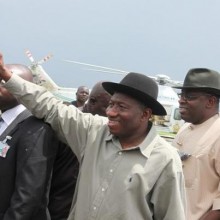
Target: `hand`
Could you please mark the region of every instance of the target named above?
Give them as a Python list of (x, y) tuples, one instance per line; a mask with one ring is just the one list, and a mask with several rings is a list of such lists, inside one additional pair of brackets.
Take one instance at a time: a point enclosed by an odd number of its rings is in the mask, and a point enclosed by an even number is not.
[(3, 81), (1, 80), (8, 81), (12, 75), (12, 73), (5, 67), (2, 53), (0, 53), (0, 82)]
[(219, 220), (220, 218), (220, 210), (212, 210), (210, 211), (204, 216), (199, 220)]

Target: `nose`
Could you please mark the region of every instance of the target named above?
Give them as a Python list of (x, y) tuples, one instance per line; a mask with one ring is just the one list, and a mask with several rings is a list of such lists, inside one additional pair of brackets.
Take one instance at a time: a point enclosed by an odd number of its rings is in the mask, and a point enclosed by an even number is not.
[(179, 103), (183, 103), (184, 101), (184, 104), (187, 100), (184, 96), (180, 96), (178, 101)]
[(106, 109), (106, 113), (107, 117), (115, 117), (118, 113), (117, 108), (114, 106), (108, 106)]

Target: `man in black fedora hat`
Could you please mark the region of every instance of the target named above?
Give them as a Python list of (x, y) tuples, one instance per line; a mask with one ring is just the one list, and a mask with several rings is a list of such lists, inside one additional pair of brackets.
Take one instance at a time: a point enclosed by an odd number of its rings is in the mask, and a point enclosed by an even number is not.
[(77, 187), (73, 202), (73, 208), (69, 216), (68, 220), (89, 220), (87, 219), (114, 220), (144, 219), (151, 220), (185, 220), (185, 214), (184, 209), (185, 201), (184, 180), (182, 170), (182, 165), (177, 150), (170, 145), (163, 139), (159, 136), (149, 120), (152, 114), (164, 115), (166, 112), (162, 105), (157, 101), (158, 87), (154, 81), (145, 75), (136, 73), (130, 73), (124, 77), (120, 83), (106, 82), (102, 84), (105, 90), (113, 95), (106, 110), (107, 118), (82, 112), (72, 105), (67, 106), (55, 98), (43, 88), (33, 84), (27, 83), (6, 69), (3, 63), (3, 60), (0, 54), (0, 77), (6, 81), (4, 86), (9, 89), (12, 93), (38, 117), (43, 119), (51, 125), (61, 139), (67, 143), (78, 157), (80, 164), (80, 169)]
[(179, 103), (180, 113), (183, 120), (187, 122), (179, 131), (173, 143), (184, 156), (183, 159), (183, 167), (187, 196), (187, 219), (192, 220), (220, 220), (220, 126), (219, 107), (220, 85), (220, 74), (213, 70), (202, 68), (189, 69), (182, 86), (174, 88), (181, 89)]

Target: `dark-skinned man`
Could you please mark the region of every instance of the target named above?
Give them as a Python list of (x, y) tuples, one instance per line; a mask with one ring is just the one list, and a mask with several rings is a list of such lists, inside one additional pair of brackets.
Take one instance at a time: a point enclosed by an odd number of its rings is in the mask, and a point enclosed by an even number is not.
[(84, 112), (90, 113), (94, 115), (97, 114), (101, 116), (106, 116), (106, 109), (108, 106), (111, 96), (106, 90), (105, 91), (102, 85), (102, 82), (100, 81), (95, 84), (92, 89), (89, 96), (88, 101), (84, 106), (83, 111)]
[[(32, 117), (28, 118), (31, 114), (21, 105), (17, 101), (2, 85), (0, 88), (0, 109), (3, 112), (2, 117), (6, 120), (0, 129), (1, 134), (3, 130), (2, 139), (11, 132), (12, 127), (15, 131), (12, 136), (14, 141), (7, 157), (0, 161), (0, 168), (4, 169), (4, 172), (0, 172), (1, 176), (6, 172), (11, 174), (5, 179), (0, 176), (0, 185), (6, 181), (8, 188), (1, 187), (11, 204), (8, 208), (5, 198), (0, 191), (1, 203), (7, 210), (4, 215), (4, 219), (41, 219), (62, 220), (67, 219), (70, 209), (78, 173), (78, 162), (76, 157), (67, 145), (57, 140), (49, 126), (42, 121), (37, 120)], [(28, 81), (32, 81), (32, 73), (28, 67), (20, 64), (8, 64), (7, 67), (13, 72)], [(9, 162), (11, 152), (17, 152), (18, 157), (12, 157), (13, 161), (6, 171), (5, 167)], [(28, 156), (24, 155), (22, 160), (22, 152), (27, 142), (31, 150), (27, 148), (28, 152)], [(25, 188), (25, 193), (31, 192), (29, 196), (23, 197), (19, 191), (21, 187)], [(5, 193), (9, 187), (13, 188), (12, 194)], [(17, 163), (18, 165), (16, 170), (12, 168), (13, 163)], [(38, 126), (43, 132), (33, 129)], [(27, 214), (22, 214), (21, 206)], [(16, 197), (16, 209), (14, 206), (14, 201)], [(18, 164), (23, 163), (23, 168)], [(40, 212), (36, 211), (41, 206)], [(22, 175), (28, 177), (22, 179)], [(24, 116), (28, 116), (27, 121)], [(47, 146), (47, 150), (42, 148)], [(38, 180), (38, 184), (36, 184), (35, 180)], [(0, 213), (4, 213), (1, 208)], [(31, 173), (32, 169), (36, 172)], [(14, 176), (17, 172), (19, 175)], [(28, 162), (24, 163), (24, 159)], [(29, 162), (33, 161), (33, 165)], [(33, 182), (27, 180), (32, 179)], [(38, 198), (38, 203), (35, 199)], [(11, 185), (14, 179), (13, 185)]]
[(182, 86), (176, 88), (181, 89), (179, 104), (181, 118), (187, 122), (180, 130), (174, 140), (174, 146), (178, 148), (182, 155), (183, 161), (183, 168), (185, 179), (187, 202), (187, 220), (220, 220), (220, 132), (219, 102), (220, 92), (220, 74), (216, 71), (204, 68), (197, 68), (189, 70)]
[(78, 88), (76, 94), (76, 100), (72, 101), (73, 102), (69, 103), (75, 106), (79, 109), (82, 110), (85, 104), (88, 99), (89, 95), (89, 89), (85, 86), (81, 86), (79, 87)]
[[(49, 125), (38, 119), (32, 116), (30, 112), (22, 105), (18, 103), (17, 99), (0, 83), (0, 109), (2, 113), (2, 120), (0, 128), (0, 196), (1, 200), (0, 205), (0, 220), (51, 220), (47, 205), (49, 200), (49, 192), (53, 167), (54, 162), (58, 146), (58, 141)], [(30, 71), (26, 66), (14, 64), (9, 64), (7, 68), (24, 79), (32, 82), (32, 75)]]

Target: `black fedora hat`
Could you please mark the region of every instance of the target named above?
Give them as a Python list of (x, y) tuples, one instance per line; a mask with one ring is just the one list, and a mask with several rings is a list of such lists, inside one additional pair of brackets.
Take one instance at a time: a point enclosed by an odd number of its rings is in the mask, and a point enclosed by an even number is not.
[(204, 68), (195, 68), (189, 70), (184, 80), (183, 86), (176, 86), (172, 88), (183, 89), (192, 89), (201, 90), (215, 95), (220, 96), (220, 74), (216, 71), (210, 69)]
[(152, 113), (156, 115), (166, 115), (166, 111), (162, 105), (157, 101), (158, 91), (158, 86), (156, 82), (152, 79), (142, 74), (131, 72), (130, 72), (122, 79), (120, 83), (106, 82), (102, 83), (103, 87), (106, 91), (112, 95), (116, 92), (120, 92), (128, 95), (134, 98), (135, 99), (140, 101), (145, 104), (150, 108), (152, 109)]

